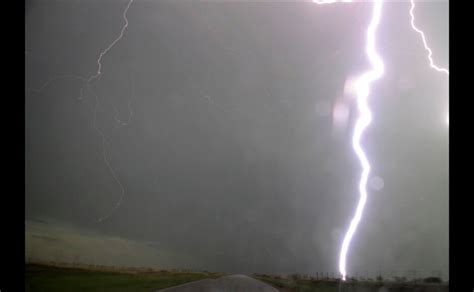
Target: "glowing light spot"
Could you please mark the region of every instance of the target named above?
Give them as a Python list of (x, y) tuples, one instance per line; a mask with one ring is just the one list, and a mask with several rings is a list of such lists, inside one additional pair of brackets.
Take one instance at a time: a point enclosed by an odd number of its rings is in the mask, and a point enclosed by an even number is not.
[(336, 131), (345, 131), (348, 123), (350, 111), (348, 102), (343, 100), (337, 100), (334, 105), (332, 114), (333, 124), (333, 130)]
[(370, 179), (370, 186), (373, 190), (380, 191), (384, 186), (384, 181), (381, 177), (377, 176), (375, 176)]
[(357, 79), (353, 77), (346, 79), (344, 86), (344, 96), (350, 97), (351, 98), (355, 96), (356, 96), (357, 92), (356, 87)]

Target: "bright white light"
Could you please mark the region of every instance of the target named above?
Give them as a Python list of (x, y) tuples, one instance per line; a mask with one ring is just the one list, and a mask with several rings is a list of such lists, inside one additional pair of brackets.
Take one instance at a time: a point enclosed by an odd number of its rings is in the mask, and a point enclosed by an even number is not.
[(320, 4), (331, 4), (339, 2), (345, 3), (349, 3), (353, 1), (351, 0), (313, 0), (313, 3)]
[[(416, 27), (415, 22), (415, 16), (414, 14), (415, 4), (414, 0), (411, 0), (410, 17), (411, 15), (411, 26), (421, 37), (424, 47), (428, 54), (428, 58), (430, 67), (438, 72), (444, 73), (445, 74), (449, 77), (449, 70), (445, 68), (440, 67), (434, 64), (434, 62), (432, 58), (432, 51), (430, 47), (428, 45), (423, 31)], [(449, 116), (448, 114), (447, 121), (447, 125), (449, 125)]]
[(342, 244), (339, 261), (339, 270), (344, 281), (347, 275), (346, 266), (346, 259), (351, 240), (361, 219), (364, 208), (367, 198), (367, 189), (366, 191), (367, 182), (370, 171), (370, 164), (360, 144), (361, 135), (366, 128), (371, 122), (371, 113), (367, 103), (367, 99), (370, 93), (370, 86), (372, 82), (378, 79), (383, 75), (384, 69), (384, 65), (381, 59), (375, 49), (376, 30), (380, 21), (382, 6), (382, 0), (374, 0), (372, 18), (367, 30), (366, 53), (373, 69), (365, 73), (360, 77), (356, 83), (357, 100), (358, 108), (360, 115), (356, 123), (352, 141), (353, 148), (362, 166), (362, 172), (359, 184), (359, 191), (360, 197), (355, 214), (351, 222)]
[(350, 77), (346, 79), (344, 86), (344, 96), (352, 99), (357, 93), (356, 90), (356, 86), (357, 78), (355, 77)]
[(438, 66), (434, 64), (434, 62), (432, 58), (432, 51), (428, 45), (425, 36), (424, 32), (416, 27), (415, 24), (415, 18), (414, 14), (415, 4), (414, 0), (411, 0), (411, 7), (410, 11), (411, 21), (411, 27), (421, 36), (425, 50), (428, 52), (428, 56), (430, 67), (439, 72), (442, 72), (449, 76), (449, 72), (446, 68), (438, 67)]

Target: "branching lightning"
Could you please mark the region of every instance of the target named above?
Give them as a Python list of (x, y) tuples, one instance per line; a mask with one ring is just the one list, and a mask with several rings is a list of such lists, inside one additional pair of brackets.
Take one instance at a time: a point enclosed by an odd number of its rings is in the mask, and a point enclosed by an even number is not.
[[(124, 24), (121, 29), (119, 36), (112, 41), (104, 50), (100, 52), (99, 56), (96, 61), (97, 65), (97, 72), (87, 78), (76, 75), (57, 75), (52, 77), (39, 88), (37, 89), (26, 89), (35, 92), (41, 92), (53, 82), (59, 79), (76, 79), (81, 81), (85, 84), (80, 88), (80, 100), (84, 100), (85, 92), (87, 92), (94, 97), (95, 103), (92, 110), (93, 112), (93, 128), (100, 135), (103, 159), (114, 180), (120, 188), (120, 198), (111, 210), (106, 215), (99, 218), (98, 221), (100, 222), (110, 217), (113, 213), (121, 204), (125, 193), (125, 189), (120, 180), (119, 180), (115, 171), (108, 160), (106, 148), (107, 141), (104, 133), (97, 125), (97, 112), (100, 106), (100, 101), (98, 96), (92, 88), (94, 81), (102, 76), (102, 60), (111, 49), (122, 39), (129, 24), (127, 16), (127, 13), (131, 5), (134, 0), (129, 0), (122, 14)], [(117, 109), (113, 104), (112, 106), (115, 112), (114, 119), (118, 124), (124, 126), (130, 123), (133, 113), (131, 109), (131, 101), (130, 99), (128, 105), (129, 115), (127, 121), (123, 121), (118, 118), (119, 114)]]
[[(356, 122), (352, 139), (352, 147), (361, 165), (362, 169), (358, 187), (359, 195), (359, 199), (354, 216), (351, 221), (343, 240), (339, 256), (339, 271), (344, 281), (347, 275), (346, 264), (347, 255), (351, 241), (361, 220), (364, 209), (367, 199), (367, 190), (366, 188), (371, 168), (370, 164), (364, 151), (361, 145), (361, 138), (365, 130), (370, 124), (372, 119), (372, 115), (367, 103), (372, 83), (382, 77), (384, 70), (384, 65), (382, 60), (376, 50), (376, 32), (381, 19), (383, 0), (373, 0), (372, 16), (366, 32), (366, 42), (365, 51), (372, 67), (370, 70), (364, 73), (357, 79), (355, 86), (359, 116)], [(121, 191), (120, 198), (111, 210), (104, 216), (97, 220), (102, 221), (110, 217), (113, 213), (122, 203), (125, 193), (125, 189), (116, 174), (107, 157), (106, 145), (107, 143), (106, 138), (103, 132), (97, 125), (97, 112), (100, 106), (100, 99), (93, 89), (93, 82), (100, 79), (102, 75), (102, 60), (111, 49), (122, 39), (129, 24), (127, 16), (127, 13), (131, 5), (134, 0), (129, 0), (122, 16), (125, 23), (122, 27), (119, 36), (110, 43), (99, 55), (96, 61), (97, 65), (97, 71), (92, 75), (87, 78), (81, 76), (71, 75), (59, 75), (55, 76), (49, 80), (40, 88), (33, 91), (41, 91), (56, 79), (65, 78), (71, 78), (81, 80), (85, 84), (81, 89), (81, 93), (80, 98), (83, 99), (85, 91), (91, 94), (95, 99), (95, 104), (93, 110), (93, 126), (95, 130), (99, 135), (101, 140), (102, 152), (104, 161), (112, 176), (119, 186)], [(415, 26), (415, 18), (414, 13), (415, 5), (414, 0), (410, 0), (411, 2), (410, 14), (411, 18), (411, 26), (421, 37), (425, 49), (428, 53), (428, 58), (430, 67), (438, 72), (444, 73), (449, 77), (449, 70), (438, 66), (434, 62), (432, 58), (432, 51), (428, 45), (423, 31)], [(132, 117), (132, 113), (130, 100), (128, 104), (129, 114), (128, 121), (124, 122), (118, 118), (119, 114), (117, 108), (113, 106), (115, 113), (114, 118), (117, 123), (123, 125), (128, 125)], [(312, 0), (313, 3), (320, 4), (347, 3), (354, 2), (351, 0)], [(209, 96), (203, 95), (209, 102), (218, 106)], [(449, 114), (447, 121), (449, 125)]]
[[(431, 48), (428, 46), (425, 35), (423, 31), (416, 27), (415, 22), (415, 16), (414, 14), (415, 4), (414, 0), (411, 0), (411, 6), (410, 10), (411, 24), (412, 29), (416, 31), (421, 37), (424, 47), (428, 54), (427, 57), (428, 58), (430, 67), (438, 72), (445, 73), (448, 77), (449, 75), (449, 70), (445, 68), (440, 67), (436, 65), (435, 64), (433, 60), (432, 55), (433, 54)], [(446, 121), (449, 126), (449, 114), (448, 112)]]
[(423, 31), (416, 27), (415, 22), (415, 18), (414, 14), (415, 4), (414, 0), (411, 0), (410, 17), (411, 15), (411, 27), (420, 35), (423, 42), (424, 47), (428, 54), (429, 63), (431, 68), (439, 72), (446, 73), (444, 74), (449, 75), (449, 70), (445, 68), (440, 67), (436, 65), (435, 64), (432, 58), (432, 53), (433, 55), (431, 48), (428, 46), (425, 35)]
[[(93, 123), (93, 127), (99, 135), (101, 139), (102, 151), (104, 161), (108, 168), (112, 176), (120, 188), (120, 198), (114, 206), (106, 215), (99, 218), (98, 221), (100, 222), (110, 217), (113, 213), (121, 204), (123, 200), (125, 193), (125, 189), (121, 182), (118, 178), (115, 171), (107, 158), (106, 151), (106, 139), (104, 134), (97, 126), (97, 112), (100, 104), (98, 95), (93, 91), (92, 86), (92, 82), (96, 79), (100, 78), (102, 74), (102, 59), (123, 37), (124, 33), (128, 26), (129, 22), (128, 23), (127, 13), (133, 1), (134, 0), (130, 0), (127, 5), (122, 15), (124, 22), (125, 22), (120, 32), (119, 36), (102, 51), (99, 55), (97, 60), (97, 64), (98, 68), (96, 73), (88, 78), (85, 86), (88, 92), (89, 92), (94, 96), (95, 100)], [(117, 118), (118, 112), (116, 108), (114, 107), (116, 114), (113, 118), (118, 122), (124, 123)], [(81, 92), (81, 96), (84, 91), (82, 87)], [(129, 110), (130, 108), (130, 102), (129, 104)]]
[(372, 18), (367, 30), (366, 53), (369, 60), (372, 66), (371, 70), (363, 74), (356, 82), (357, 102), (358, 108), (360, 115), (356, 123), (352, 141), (353, 148), (362, 166), (362, 172), (359, 184), (359, 189), (360, 197), (354, 217), (351, 222), (343, 241), (340, 253), (339, 266), (339, 270), (344, 281), (347, 274), (346, 267), (346, 257), (351, 240), (356, 230), (361, 218), (367, 198), (367, 192), (366, 187), (368, 178), (370, 171), (370, 164), (360, 144), (361, 137), (364, 131), (371, 122), (372, 116), (367, 104), (367, 99), (370, 93), (370, 87), (371, 83), (378, 79), (383, 75), (384, 69), (383, 61), (377, 53), (375, 48), (376, 36), (376, 31), (380, 21), (382, 6), (382, 0), (374, 0)]
[[(380, 21), (382, 5), (382, 0), (374, 0), (372, 19), (368, 28), (367, 32), (366, 53), (373, 67), (372, 70), (361, 76), (356, 83), (356, 91), (358, 108), (360, 115), (356, 123), (353, 135), (352, 144), (354, 150), (362, 166), (362, 171), (359, 183), (359, 189), (360, 197), (355, 214), (345, 235), (340, 252), (339, 263), (339, 270), (344, 281), (347, 275), (346, 264), (346, 259), (351, 240), (361, 219), (362, 215), (367, 199), (367, 192), (366, 187), (370, 171), (370, 164), (360, 144), (360, 140), (364, 130), (371, 124), (371, 113), (367, 105), (367, 99), (370, 93), (370, 84), (381, 77), (383, 75), (384, 67), (383, 62), (376, 52), (375, 48), (376, 30)], [(411, 18), (411, 26), (421, 37), (424, 47), (428, 54), (429, 65), (433, 69), (449, 76), (449, 70), (438, 66), (434, 62), (432, 58), (432, 50), (428, 45), (423, 31), (416, 27), (414, 13), (415, 5), (414, 0), (410, 0), (411, 2), (410, 14)], [(331, 0), (312, 0), (317, 4), (329, 4), (341, 2), (353, 2), (350, 0), (345, 1)], [(446, 119), (447, 124), (449, 125), (449, 113)]]
[(87, 82), (87, 79), (81, 76), (68, 74), (64, 74), (66, 75), (56, 75), (52, 77), (47, 81), (39, 88), (35, 89), (27, 88), (25, 89), (35, 92), (41, 92), (46, 88), (53, 82), (59, 79), (75, 79), (80, 80), (84, 82)]

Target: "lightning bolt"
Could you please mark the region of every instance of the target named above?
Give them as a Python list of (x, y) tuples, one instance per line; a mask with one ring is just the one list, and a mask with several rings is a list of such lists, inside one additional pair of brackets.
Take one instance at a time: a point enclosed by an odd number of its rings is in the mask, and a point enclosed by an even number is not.
[[(115, 171), (107, 158), (106, 149), (106, 139), (104, 134), (97, 125), (97, 112), (100, 105), (99, 98), (97, 94), (93, 91), (92, 86), (92, 82), (96, 79), (100, 79), (102, 72), (102, 58), (123, 38), (125, 30), (126, 30), (129, 24), (127, 16), (127, 13), (131, 5), (134, 0), (130, 0), (127, 5), (122, 14), (123, 19), (125, 23), (122, 27), (119, 36), (110, 43), (99, 55), (97, 61), (97, 72), (93, 75), (90, 76), (87, 80), (85, 87), (90, 94), (94, 95), (95, 101), (93, 123), (93, 127), (100, 136), (101, 140), (103, 159), (113, 178), (116, 182), (120, 188), (121, 193), (119, 199), (111, 210), (104, 216), (99, 218), (98, 221), (101, 222), (106, 219), (110, 217), (117, 208), (121, 205), (123, 198), (125, 194), (125, 189), (121, 182), (118, 178)], [(115, 120), (124, 124), (123, 122), (117, 119), (118, 113), (117, 109), (114, 107), (116, 114), (114, 117)], [(84, 91), (84, 88), (81, 88), (81, 97)], [(130, 102), (129, 104), (129, 110), (130, 108)]]
[(445, 68), (440, 67), (436, 65), (435, 64), (432, 58), (432, 53), (433, 55), (431, 48), (428, 46), (425, 35), (423, 31), (416, 27), (415, 22), (415, 16), (414, 14), (415, 4), (414, 0), (411, 0), (410, 17), (411, 15), (411, 27), (420, 35), (425, 49), (428, 53), (428, 57), (429, 63), (431, 68), (439, 72), (445, 73), (448, 77), (449, 75), (449, 70)]
[[(347, 275), (346, 266), (346, 260), (351, 241), (360, 222), (367, 199), (367, 191), (366, 187), (371, 167), (364, 151), (360, 143), (362, 135), (365, 130), (370, 124), (372, 119), (372, 115), (367, 103), (367, 100), (370, 94), (370, 88), (371, 84), (382, 76), (384, 71), (384, 65), (382, 60), (375, 50), (376, 36), (376, 31), (380, 22), (383, 0), (374, 0), (371, 20), (367, 29), (366, 52), (368, 58), (372, 66), (371, 70), (367, 71), (359, 77), (355, 85), (359, 115), (355, 125), (352, 141), (352, 145), (355, 153), (362, 167), (361, 177), (359, 183), (359, 201), (356, 208), (356, 211), (343, 240), (339, 258), (339, 270), (344, 281)], [(122, 39), (129, 24), (127, 17), (127, 13), (131, 5), (134, 0), (129, 0), (128, 4), (123, 12), (122, 16), (125, 22), (118, 37), (111, 42), (103, 51), (101, 51), (97, 60), (97, 69), (96, 73), (87, 78), (81, 76), (69, 75), (58, 75), (49, 80), (39, 89), (34, 91), (41, 91), (53, 81), (62, 78), (70, 78), (82, 80), (86, 84), (81, 89), (81, 100), (85, 90), (95, 97), (93, 126), (99, 135), (101, 139), (103, 158), (111, 174), (121, 189), (121, 196), (116, 204), (107, 215), (99, 218), (99, 222), (107, 219), (120, 205), (123, 199), (125, 192), (124, 188), (107, 158), (106, 149), (106, 139), (104, 133), (98, 128), (96, 123), (97, 117), (97, 111), (100, 105), (99, 98), (92, 88), (93, 81), (99, 80), (102, 75), (102, 60), (111, 49)], [(445, 74), (449, 77), (449, 70), (436, 66), (432, 58), (432, 52), (427, 43), (423, 31), (419, 29), (415, 26), (415, 18), (414, 13), (415, 5), (414, 0), (411, 0), (411, 7), (410, 12), (412, 28), (420, 35), (425, 49), (428, 53), (429, 64), (432, 69)], [(351, 3), (353, 0), (312, 0), (312, 2), (318, 4)], [(115, 114), (114, 119), (119, 123), (126, 125), (130, 121), (132, 114), (130, 103), (128, 104), (130, 113), (128, 122), (123, 122), (117, 118), (119, 113), (114, 106)], [(449, 125), (449, 114), (447, 121)], [(206, 97), (211, 102), (210, 98)]]
[[(356, 123), (352, 141), (353, 148), (362, 166), (362, 171), (359, 183), (359, 191), (360, 197), (355, 214), (345, 235), (340, 252), (339, 263), (339, 270), (344, 281), (347, 275), (346, 264), (346, 260), (351, 241), (361, 219), (362, 215), (367, 199), (367, 192), (366, 187), (368, 178), (370, 171), (370, 164), (360, 144), (360, 140), (364, 130), (370, 125), (372, 119), (370, 110), (367, 105), (367, 99), (370, 93), (370, 84), (381, 77), (384, 71), (384, 66), (382, 61), (375, 49), (375, 33), (381, 18), (382, 0), (375, 0), (373, 8), (372, 18), (367, 31), (366, 53), (372, 65), (372, 70), (362, 75), (356, 83), (357, 100), (358, 108), (360, 115)], [(414, 0), (410, 0), (411, 2), (410, 14), (411, 20), (411, 26), (421, 37), (424, 47), (428, 54), (427, 56), (430, 67), (438, 72), (446, 74), (449, 78), (449, 70), (438, 66), (433, 61), (431, 48), (428, 46), (424, 32), (416, 27), (414, 14), (415, 4)], [(341, 2), (353, 2), (350, 0), (312, 0), (317, 4), (329, 4)], [(449, 112), (446, 119), (447, 124), (449, 125)]]
[(372, 115), (367, 103), (367, 99), (370, 93), (370, 85), (382, 76), (384, 71), (384, 65), (382, 60), (375, 50), (376, 35), (376, 31), (380, 21), (382, 8), (382, 0), (375, 0), (373, 6), (372, 17), (367, 30), (366, 51), (367, 56), (373, 68), (359, 77), (355, 84), (359, 114), (360, 114), (356, 122), (352, 140), (352, 144), (354, 151), (360, 162), (362, 167), (361, 177), (359, 183), (359, 190), (360, 198), (353, 218), (343, 240), (339, 260), (339, 270), (344, 281), (347, 275), (346, 266), (346, 258), (351, 241), (361, 219), (362, 215), (367, 199), (367, 191), (366, 187), (368, 178), (370, 171), (370, 164), (360, 143), (361, 137), (364, 131), (370, 124), (372, 119)]
[[(27, 91), (41, 92), (55, 81), (61, 79), (76, 79), (81, 81), (85, 84), (80, 90), (80, 95), (79, 100), (84, 100), (85, 92), (87, 92), (94, 97), (95, 103), (93, 106), (93, 128), (98, 133), (101, 140), (101, 144), (103, 159), (111, 175), (120, 188), (120, 198), (111, 210), (106, 215), (99, 218), (98, 221), (100, 222), (110, 217), (113, 213), (121, 204), (126, 190), (117, 176), (107, 157), (106, 145), (107, 141), (104, 133), (97, 125), (97, 112), (100, 105), (100, 101), (98, 96), (93, 89), (93, 83), (95, 80), (99, 80), (102, 75), (102, 60), (113, 47), (122, 39), (129, 24), (127, 14), (130, 7), (134, 0), (129, 0), (122, 14), (124, 22), (119, 34), (103, 51), (101, 51), (96, 61), (97, 65), (97, 72), (87, 78), (82, 76), (68, 74), (62, 75), (55, 75), (42, 85), (40, 88), (36, 89), (26, 88)], [(115, 112), (114, 119), (118, 125), (127, 126), (130, 123), (133, 113), (131, 109), (131, 100), (129, 100), (128, 105), (129, 115), (127, 121), (123, 121), (118, 118), (119, 113), (116, 107), (112, 103), (112, 106)]]
[[(414, 14), (415, 4), (414, 0), (410, 0), (411, 2), (410, 14), (411, 20), (411, 25), (412, 29), (416, 31), (421, 37), (424, 47), (428, 54), (427, 57), (428, 58), (430, 67), (438, 72), (446, 74), (449, 79), (449, 70), (445, 68), (440, 67), (435, 64), (433, 60), (432, 55), (433, 54), (431, 49), (428, 45), (425, 35), (423, 31), (416, 27), (415, 22), (415, 16)], [(446, 121), (449, 126), (449, 114), (448, 112)]]
[[(356, 122), (352, 140), (353, 149), (362, 167), (361, 176), (359, 182), (359, 199), (354, 216), (344, 237), (341, 248), (339, 258), (339, 271), (344, 282), (347, 275), (346, 265), (347, 255), (351, 241), (360, 222), (367, 199), (367, 191), (366, 187), (371, 167), (366, 155), (360, 143), (361, 138), (364, 131), (370, 124), (372, 119), (372, 115), (367, 103), (368, 96), (370, 95), (370, 85), (382, 76), (384, 71), (384, 65), (382, 60), (375, 50), (376, 35), (376, 31), (380, 22), (383, 0), (374, 0), (371, 20), (367, 29), (366, 36), (366, 46), (365, 50), (368, 58), (372, 66), (371, 70), (364, 73), (359, 77), (355, 83), (355, 87), (359, 116)], [(349, 0), (312, 0), (317, 4), (329, 4), (341, 2), (347, 3), (353, 1)]]

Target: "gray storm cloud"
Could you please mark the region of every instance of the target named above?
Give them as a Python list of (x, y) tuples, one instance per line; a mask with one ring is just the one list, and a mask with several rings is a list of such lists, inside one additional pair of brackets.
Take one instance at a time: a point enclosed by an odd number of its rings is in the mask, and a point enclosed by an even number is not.
[[(27, 255), (44, 259), (74, 260), (76, 254), (84, 261), (116, 265), (144, 265), (203, 269), (231, 272), (299, 273), (336, 272), (341, 239), (355, 208), (359, 167), (350, 145), (354, 114), (353, 103), (344, 103), (345, 130), (334, 135), (333, 107), (346, 89), (348, 80), (369, 67), (362, 46), (370, 9), (369, 3), (323, 7), (306, 3), (135, 1), (128, 12), (129, 25), (122, 40), (103, 58), (102, 77), (92, 85), (100, 100), (96, 122), (106, 137), (106, 155), (126, 191), (122, 203), (109, 219), (97, 223), (116, 203), (121, 193), (104, 161), (101, 140), (93, 126), (94, 97), (88, 94), (80, 101), (81, 80), (70, 78), (58, 79), (39, 91), (34, 91), (55, 75), (89, 76), (97, 71), (97, 56), (117, 36), (123, 23), (122, 13), (127, 1), (27, 1), (26, 20), (26, 220), (48, 218), (47, 223), (27, 225)], [(438, 118), (445, 113), (447, 91), (446, 78), (429, 71), (421, 42), (409, 25), (409, 3), (386, 3), (378, 44), (386, 66), (386, 75), (375, 86), (369, 101), (375, 119), (362, 140), (374, 168), (366, 211), (350, 251), (348, 271), (438, 271), (448, 274), (448, 151), (447, 128)], [(424, 27), (440, 65), (448, 64), (447, 2), (419, 3), (419, 25)], [(133, 111), (129, 124), (116, 123), (116, 118), (126, 121)]]

